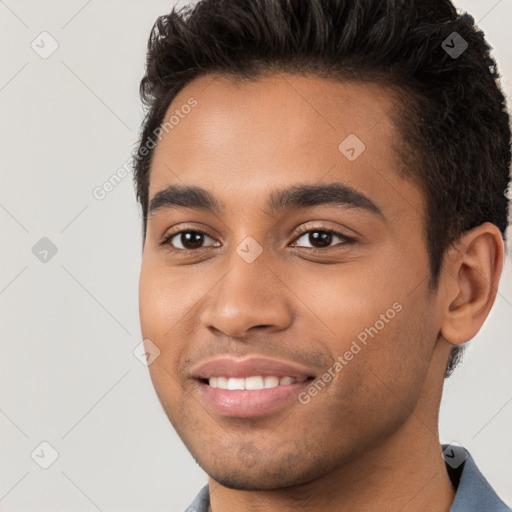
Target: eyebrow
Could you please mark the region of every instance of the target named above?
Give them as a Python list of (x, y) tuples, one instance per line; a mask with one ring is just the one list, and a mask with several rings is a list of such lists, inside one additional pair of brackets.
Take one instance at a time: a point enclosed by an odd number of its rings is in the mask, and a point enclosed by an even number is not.
[[(286, 210), (328, 205), (334, 205), (363, 210), (380, 217), (385, 221), (387, 220), (381, 209), (368, 197), (349, 186), (337, 182), (332, 184), (320, 185), (307, 185), (293, 186), (288, 188), (275, 190), (269, 196), (265, 213), (272, 214)], [(154, 214), (157, 210), (169, 208), (193, 208), (212, 212), (219, 215), (223, 212), (224, 206), (206, 190), (198, 186), (171, 185), (156, 193), (150, 201), (148, 209), (148, 215)]]

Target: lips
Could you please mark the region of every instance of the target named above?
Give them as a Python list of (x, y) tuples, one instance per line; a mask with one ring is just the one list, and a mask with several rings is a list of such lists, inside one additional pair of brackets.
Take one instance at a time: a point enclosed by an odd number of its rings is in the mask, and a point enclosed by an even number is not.
[(209, 379), (213, 377), (240, 378), (244, 378), (255, 376), (272, 376), (280, 378), (285, 377), (290, 377), (293, 379), (302, 381), (315, 376), (313, 372), (304, 367), (295, 364), (282, 362), (260, 357), (254, 357), (243, 359), (236, 359), (229, 357), (223, 357), (202, 364), (196, 368), (192, 368), (191, 373), (194, 378), (202, 380)]
[(241, 360), (228, 357), (223, 357), (204, 363), (197, 367), (192, 369), (191, 374), (197, 382), (196, 390), (199, 397), (211, 411), (220, 416), (246, 418), (263, 416), (280, 411), (288, 407), (297, 407), (299, 403), (297, 397), (300, 392), (314, 377), (314, 373), (310, 370), (299, 365), (272, 360), (260, 357), (253, 357)]

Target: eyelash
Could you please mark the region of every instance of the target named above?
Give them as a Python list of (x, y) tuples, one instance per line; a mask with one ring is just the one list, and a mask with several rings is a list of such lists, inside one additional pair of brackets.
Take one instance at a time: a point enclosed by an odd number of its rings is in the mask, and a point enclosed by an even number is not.
[[(197, 233), (214, 239), (210, 234), (200, 229), (193, 228), (195, 229), (183, 229), (179, 231), (170, 233), (158, 244), (161, 246), (167, 245), (172, 252), (183, 253), (190, 253), (204, 249), (207, 247), (201, 247), (197, 249), (178, 249), (172, 246), (171, 240), (178, 235), (185, 233)], [(294, 239), (294, 242), (305, 234), (312, 232), (316, 232), (327, 233), (338, 237), (344, 241), (341, 245), (352, 245), (356, 243), (356, 240), (332, 229), (319, 227), (313, 228), (306, 228), (300, 231)], [(303, 249), (307, 249), (311, 252), (325, 252), (325, 251), (333, 248), (334, 246), (324, 248), (308, 247), (302, 247)]]

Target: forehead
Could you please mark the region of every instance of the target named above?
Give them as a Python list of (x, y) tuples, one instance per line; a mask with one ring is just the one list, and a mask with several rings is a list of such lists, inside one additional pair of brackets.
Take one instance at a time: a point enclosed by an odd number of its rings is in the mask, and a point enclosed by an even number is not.
[(239, 199), (240, 193), (250, 194), (251, 199), (266, 198), (268, 190), (300, 183), (341, 182), (376, 198), (391, 201), (391, 208), (400, 209), (396, 195), (409, 203), (416, 202), (418, 211), (423, 210), (421, 194), (415, 186), (399, 178), (396, 170), (400, 163), (392, 147), (401, 142), (390, 116), (396, 101), (395, 96), (381, 86), (371, 83), (346, 82), (282, 73), (261, 77), (253, 81), (210, 75), (199, 77), (184, 87), (169, 106), (163, 123), (172, 119), (154, 151), (150, 177), (149, 198), (171, 183), (194, 185), (217, 191), (227, 197), (231, 189)]

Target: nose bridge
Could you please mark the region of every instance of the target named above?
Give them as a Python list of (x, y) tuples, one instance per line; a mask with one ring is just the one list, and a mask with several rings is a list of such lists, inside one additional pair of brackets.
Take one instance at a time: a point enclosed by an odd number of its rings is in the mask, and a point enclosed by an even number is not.
[(213, 290), (213, 294), (207, 302), (202, 315), (202, 322), (207, 327), (216, 329), (231, 337), (243, 337), (250, 328), (257, 326), (265, 326), (269, 329), (283, 329), (288, 325), (291, 319), (291, 308), (287, 295), (283, 291), (287, 288), (281, 286), (276, 273), (270, 270), (270, 263), (267, 255), (256, 247), (256, 241), (245, 239), (234, 251), (227, 263), (229, 270)]

